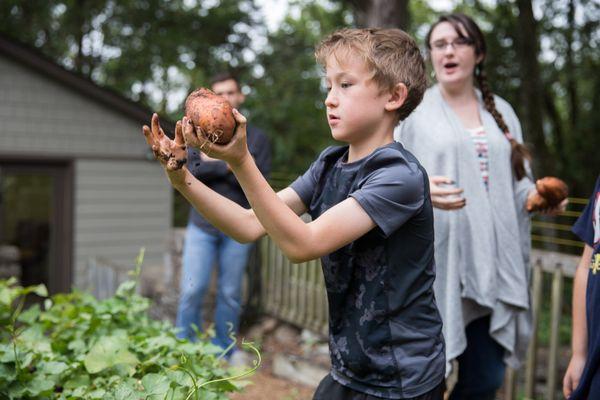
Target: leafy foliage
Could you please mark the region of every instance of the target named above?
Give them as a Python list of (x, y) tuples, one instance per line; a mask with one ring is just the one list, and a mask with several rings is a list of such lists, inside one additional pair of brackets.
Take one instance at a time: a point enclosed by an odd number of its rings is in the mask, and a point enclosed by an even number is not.
[[(0, 397), (12, 399), (129, 399), (206, 399), (210, 400), (227, 399), (226, 394), (238, 389), (220, 360), (221, 349), (204, 340), (193, 343), (176, 338), (173, 327), (169, 323), (150, 319), (146, 313), (150, 301), (136, 294), (136, 280), (123, 282), (113, 297), (99, 301), (89, 294), (76, 291), (47, 298), (46, 288), (42, 285), (24, 288), (15, 285), (15, 278), (0, 282)], [(33, 293), (44, 299), (42, 307), (36, 303), (23, 312), (26, 296)]]
[[(322, 149), (332, 142), (324, 115), (323, 103), (324, 95), (313, 53), (315, 44), (326, 34), (339, 27), (356, 25), (356, 14), (371, 0), (333, 0), (318, 2), (290, 0), (289, 13), (277, 30), (267, 34), (254, 0), (171, 1), (149, 0), (69, 0), (31, 1), (5, 0), (0, 3), (0, 31), (31, 44), (61, 64), (173, 118), (180, 118), (183, 99), (192, 87), (206, 85), (208, 76), (223, 69), (233, 70), (249, 85), (245, 114), (268, 133), (273, 143), (273, 170), (283, 173), (276, 185), (283, 186), (304, 170)], [(599, 40), (600, 6), (595, 0), (542, 0), (494, 1), (466, 0), (455, 4), (455, 10), (473, 16), (484, 32), (488, 46), (486, 70), (492, 90), (509, 101), (521, 119), (526, 140), (533, 146), (537, 176), (558, 175), (570, 183), (573, 196), (587, 196), (600, 167), (596, 153), (600, 143), (600, 79), (597, 71), (600, 64)], [(432, 0), (410, 0), (410, 31), (425, 50), (423, 39), (428, 28), (440, 12), (433, 9)], [(532, 7), (535, 12), (530, 24), (524, 23), (518, 6)], [(524, 70), (536, 62), (539, 79), (532, 79)], [(535, 55), (524, 51), (526, 39), (535, 42)], [(534, 25), (536, 34), (523, 37), (524, 25)], [(535, 103), (526, 88), (536, 86)], [(251, 46), (252, 38), (264, 38), (263, 43)]]
[(181, 103), (191, 88), (206, 81), (207, 77), (224, 68), (244, 69), (243, 49), (248, 49), (250, 40), (247, 32), (252, 28), (257, 30), (255, 18), (256, 8), (252, 0), (185, 1), (139, 0), (120, 1), (104, 0), (70, 0), (28, 1), (8, 0), (0, 2), (0, 31), (39, 49), (46, 55), (66, 67), (147, 106), (173, 117), (180, 116), (179, 104), (168, 105), (170, 97)]
[(260, 73), (246, 77), (252, 90), (247, 99), (247, 107), (250, 111), (250, 121), (262, 127), (271, 134), (274, 170), (289, 172), (293, 176), (304, 171), (312, 159), (328, 145), (334, 144), (326, 119), (324, 103), (326, 93), (321, 84), (323, 69), (316, 64), (314, 55), (315, 45), (327, 34), (348, 24), (349, 11), (341, 6), (326, 8), (314, 2), (298, 1), (293, 4), (299, 14), (287, 16), (278, 30), (268, 36), (268, 47), (258, 56), (256, 63), (261, 66)]

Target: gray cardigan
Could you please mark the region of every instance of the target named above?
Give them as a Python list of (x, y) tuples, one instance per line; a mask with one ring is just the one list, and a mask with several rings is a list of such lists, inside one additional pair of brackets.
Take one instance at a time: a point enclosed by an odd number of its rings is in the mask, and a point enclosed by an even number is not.
[[(435, 225), (436, 279), (434, 287), (444, 326), (443, 332), (446, 340), (447, 374), (450, 374), (450, 362), (466, 349), (465, 326), (474, 319), (491, 314), (490, 335), (506, 349), (505, 363), (516, 369), (524, 357), (532, 330), (529, 295), (530, 219), (525, 207), (527, 195), (534, 185), (530, 177), (515, 182), (510, 162), (510, 145), (490, 114), (484, 109), (479, 92), (479, 110), (488, 139), (489, 171), (489, 192), (485, 190), (476, 155), (474, 143), (456, 115), (442, 97), (438, 85), (427, 90), (421, 105), (395, 130), (395, 138), (417, 157), (430, 175), (443, 175), (452, 178), (464, 192), (466, 206), (459, 211), (434, 210)], [(510, 104), (495, 96), (496, 107), (502, 115), (515, 139), (522, 142), (522, 134), (519, 121)]]

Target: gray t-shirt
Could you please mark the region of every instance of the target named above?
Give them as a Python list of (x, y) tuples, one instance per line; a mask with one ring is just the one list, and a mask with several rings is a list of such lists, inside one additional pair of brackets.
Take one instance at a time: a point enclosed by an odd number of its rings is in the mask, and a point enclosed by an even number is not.
[(401, 399), (419, 396), (435, 388), (445, 376), (445, 361), (441, 319), (435, 301), (432, 287), (435, 275), (434, 254), (433, 215), (426, 173), (414, 156), (404, 149), (400, 143), (395, 142), (377, 149), (368, 156), (355, 162), (347, 163), (348, 147), (330, 147), (323, 151), (307, 172), (292, 183), (291, 187), (300, 197), (314, 219), (345, 199), (353, 196), (378, 226), (355, 241), (321, 258), (327, 291), (329, 306), (329, 343), (332, 366), (331, 376), (338, 382), (354, 390), (388, 399)]

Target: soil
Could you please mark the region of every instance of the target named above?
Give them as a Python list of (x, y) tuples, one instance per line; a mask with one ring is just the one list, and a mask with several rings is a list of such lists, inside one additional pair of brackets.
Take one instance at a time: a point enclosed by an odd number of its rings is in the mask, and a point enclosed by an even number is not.
[(260, 344), (260, 350), (262, 359), (262, 363), (257, 372), (246, 379), (251, 383), (244, 388), (242, 392), (234, 394), (230, 396), (230, 400), (311, 400), (316, 388), (307, 386), (302, 384), (273, 375), (272, 370), (273, 357), (277, 354), (284, 353), (297, 355), (302, 353), (299, 337), (290, 336), (283, 344), (281, 336), (278, 338), (275, 328), (281, 326), (282, 322), (279, 322), (271, 328), (265, 328), (260, 324), (254, 325), (255, 329), (242, 329), (242, 334), (246, 339)]
[(273, 376), (270, 371), (270, 367), (263, 366), (250, 378), (251, 384), (244, 388), (243, 392), (231, 395), (230, 400), (311, 400), (314, 392), (314, 389)]

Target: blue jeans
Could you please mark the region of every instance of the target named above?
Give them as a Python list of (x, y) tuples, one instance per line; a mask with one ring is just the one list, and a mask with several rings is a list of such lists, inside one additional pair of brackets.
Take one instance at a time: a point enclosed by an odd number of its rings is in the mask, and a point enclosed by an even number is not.
[(498, 389), (502, 386), (505, 372), (505, 365), (503, 359), (505, 349), (489, 335), (490, 317), (486, 316), (473, 321), (466, 327), (467, 346), (464, 352), (457, 358), (459, 367), (458, 380), (449, 398), (451, 400), (493, 400)]
[(191, 325), (202, 328), (202, 306), (205, 295), (210, 285), (213, 262), (218, 261), (218, 274), (215, 319), (214, 317), (216, 335), (213, 339), (213, 343), (224, 349), (230, 346), (232, 342), (230, 334), (236, 335), (238, 330), (241, 307), (241, 287), (250, 249), (253, 244), (242, 244), (220, 232), (216, 235), (207, 233), (191, 222), (187, 228), (183, 250), (182, 269), (180, 288), (180, 298), (177, 314), (176, 325), (180, 330), (177, 337), (195, 340), (196, 335)]

